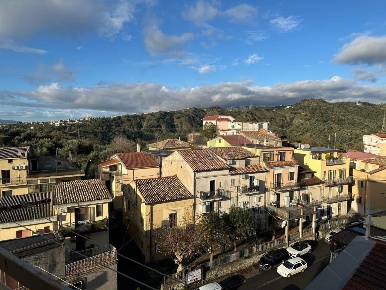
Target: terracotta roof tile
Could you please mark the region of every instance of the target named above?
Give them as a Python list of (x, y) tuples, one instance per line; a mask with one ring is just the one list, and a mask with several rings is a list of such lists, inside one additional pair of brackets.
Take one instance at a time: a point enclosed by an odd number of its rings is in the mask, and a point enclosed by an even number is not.
[(166, 202), (179, 200), (193, 198), (193, 196), (182, 183), (177, 176), (172, 176), (168, 177), (164, 177), (147, 179), (141, 179), (135, 180), (136, 186), (137, 188), (144, 198), (146, 204), (150, 204)]
[(222, 120), (226, 120), (233, 121), (234, 119), (234, 118), (230, 116), (220, 115), (213, 115), (211, 116), (207, 116), (203, 118), (203, 121), (211, 121)]
[(0, 222), (3, 223), (23, 221), (30, 220), (46, 218), (53, 216), (52, 200), (52, 196), (51, 192), (39, 192), (41, 193), (36, 193), (17, 195), (6, 197), (0, 198)]
[(281, 139), (273, 133), (268, 131), (264, 129), (261, 129), (257, 131), (243, 131), (242, 134), (250, 138), (256, 139), (262, 141), (264, 141), (265, 138), (267, 142), (268, 141), (280, 141)]
[(195, 172), (200, 171), (205, 171), (220, 170), (229, 169), (229, 166), (215, 154), (212, 150), (208, 149), (198, 149), (196, 150), (182, 150), (178, 152), (187, 163)]
[(151, 154), (150, 154), (143, 152), (130, 152), (126, 153), (118, 153), (117, 155), (122, 161), (127, 169), (147, 168), (152, 167), (159, 167), (158, 163)]
[(267, 168), (262, 165), (258, 164), (253, 164), (255, 165), (249, 165), (245, 167), (241, 168), (235, 168), (230, 170), (229, 174), (232, 175), (241, 174), (256, 173), (261, 172), (265, 172), (269, 171)]
[(115, 158), (99, 163), (98, 166), (100, 167), (104, 167), (112, 165), (120, 164), (120, 161), (116, 158)]
[(276, 167), (293, 166), (298, 165), (298, 161), (296, 160), (292, 160), (288, 161), (266, 161), (265, 163), (267, 167), (271, 168)]
[(386, 165), (386, 158), (370, 158), (372, 159), (368, 159), (362, 160), (362, 162), (372, 164), (379, 165), (381, 166)]
[(27, 158), (29, 147), (0, 147), (0, 159), (8, 159), (23, 158)]
[(358, 233), (345, 229), (343, 229), (338, 233), (332, 236), (331, 240), (335, 242), (339, 243), (346, 246), (354, 239), (359, 235)]
[(155, 148), (159, 150), (182, 149), (188, 149), (190, 148), (190, 144), (188, 142), (182, 141), (178, 139), (167, 139), (159, 142), (148, 144), (148, 148), (149, 147)]
[(386, 134), (378, 133), (377, 134), (373, 134), (376, 136), (380, 138), (386, 138)]
[(379, 289), (386, 289), (386, 244), (381, 242), (377, 242), (367, 255), (359, 266), (354, 274), (348, 282), (343, 289), (346, 290)]
[(304, 178), (299, 181), (299, 184), (303, 186), (308, 186), (322, 184), (324, 183), (321, 179), (316, 176), (315, 176), (308, 178)]
[(217, 147), (215, 148), (210, 148), (213, 152), (222, 158), (226, 160), (237, 160), (249, 158), (256, 157), (253, 153), (243, 148), (239, 147)]
[(83, 202), (95, 201), (102, 200), (112, 200), (111, 196), (105, 184), (101, 180), (95, 179), (88, 180), (78, 180), (60, 183), (54, 187), (54, 205), (69, 204)]
[(240, 135), (223, 135), (219, 137), (221, 137), (232, 146), (244, 146), (251, 145), (254, 143), (248, 139), (244, 136)]
[(346, 158), (348, 158), (352, 160), (361, 160), (368, 159), (379, 158), (379, 156), (378, 155), (364, 152), (352, 150), (349, 151), (345, 153), (342, 153), (342, 156)]

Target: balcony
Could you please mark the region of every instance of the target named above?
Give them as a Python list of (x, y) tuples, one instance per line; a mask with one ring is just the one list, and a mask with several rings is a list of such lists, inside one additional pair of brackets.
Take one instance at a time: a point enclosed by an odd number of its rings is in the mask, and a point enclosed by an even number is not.
[(293, 188), (300, 187), (299, 183), (295, 181), (290, 181), (286, 183), (279, 182), (271, 183), (270, 186), (271, 189), (288, 189)]
[(2, 178), (1, 180), (0, 187), (16, 186), (21, 185), (26, 185), (27, 183), (26, 179), (17, 178), (13, 179), (7, 178)]
[(342, 165), (346, 163), (342, 160), (343, 159), (336, 158), (332, 159), (326, 160), (326, 164), (327, 166)]
[(203, 201), (218, 201), (223, 199), (224, 198), (229, 198), (230, 196), (230, 192), (223, 189), (216, 189), (218, 190), (210, 191), (200, 191), (200, 195), (199, 198)]
[(340, 195), (332, 197), (326, 197), (322, 198), (322, 202), (330, 204), (338, 202), (347, 201), (345, 200), (349, 200), (352, 198), (347, 194), (340, 194)]
[(298, 165), (298, 161), (296, 160), (279, 161), (265, 160), (264, 161), (264, 162), (266, 166), (272, 168), (272, 167), (276, 167), (293, 166)]
[(343, 185), (353, 184), (353, 180), (352, 177), (347, 177), (345, 178), (340, 178), (334, 179), (322, 180), (325, 182), (325, 186), (328, 187)]
[(314, 208), (315, 204), (308, 204), (298, 207), (277, 207), (270, 205), (267, 206), (267, 208), (271, 213), (275, 213), (278, 217), (284, 220), (291, 219), (296, 219), (306, 215), (310, 215), (315, 213)]
[(239, 185), (237, 188), (237, 192), (242, 194), (249, 195), (253, 195), (258, 194), (260, 193), (260, 189), (259, 186), (248, 187), (247, 185)]

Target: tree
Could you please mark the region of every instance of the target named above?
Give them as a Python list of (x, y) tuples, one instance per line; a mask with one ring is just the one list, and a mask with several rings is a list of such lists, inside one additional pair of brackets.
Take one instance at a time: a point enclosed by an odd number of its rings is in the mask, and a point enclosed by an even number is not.
[(235, 252), (237, 247), (236, 241), (245, 239), (250, 237), (256, 235), (256, 220), (254, 216), (251, 211), (237, 207), (233, 206), (230, 209), (229, 214), (224, 214), (224, 218), (230, 229), (229, 236), (233, 241)]
[(115, 137), (114, 138), (110, 144), (110, 149), (112, 150), (112, 154), (118, 153), (121, 152), (132, 152), (136, 150), (136, 145), (134, 141), (129, 140), (123, 135), (119, 135)]
[(215, 136), (216, 132), (216, 125), (212, 123), (206, 123), (203, 130), (202, 129), (201, 134), (209, 139), (211, 139)]
[(181, 227), (170, 227), (166, 226), (160, 229), (157, 236), (158, 236), (157, 242), (159, 246), (160, 252), (169, 255), (173, 256), (174, 261), (178, 266), (177, 272), (181, 272), (184, 268), (184, 265), (197, 255), (201, 253), (203, 244), (202, 239), (202, 234), (195, 225), (188, 225)]

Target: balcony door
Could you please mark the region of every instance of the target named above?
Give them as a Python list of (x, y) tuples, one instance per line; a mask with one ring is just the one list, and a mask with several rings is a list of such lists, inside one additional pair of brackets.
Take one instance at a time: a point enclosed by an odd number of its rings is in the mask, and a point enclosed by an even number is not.
[(282, 182), (282, 173), (278, 173), (276, 174), (275, 175), (275, 187), (277, 188), (281, 188)]
[(210, 180), (210, 195), (215, 195), (215, 180)]

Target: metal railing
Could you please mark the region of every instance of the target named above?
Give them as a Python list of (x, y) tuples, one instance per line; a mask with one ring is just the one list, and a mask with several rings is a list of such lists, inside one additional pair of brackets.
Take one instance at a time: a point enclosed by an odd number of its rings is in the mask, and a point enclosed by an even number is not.
[(9, 178), (2, 178), (0, 184), (0, 186), (6, 186), (19, 185), (23, 185), (27, 184), (27, 180), (25, 179), (17, 178), (13, 179)]
[(260, 189), (259, 186), (248, 187), (247, 185), (239, 185), (237, 188), (237, 192), (239, 193), (243, 193), (247, 195), (250, 195), (260, 193)]
[(300, 187), (300, 184), (298, 182), (294, 181), (290, 181), (286, 183), (282, 182), (278, 182), (270, 183), (270, 188), (275, 189), (286, 189), (291, 188)]
[(204, 201), (217, 200), (221, 200), (224, 198), (229, 198), (230, 196), (230, 191), (222, 189), (216, 189), (218, 190), (210, 191), (200, 191), (200, 199)]

